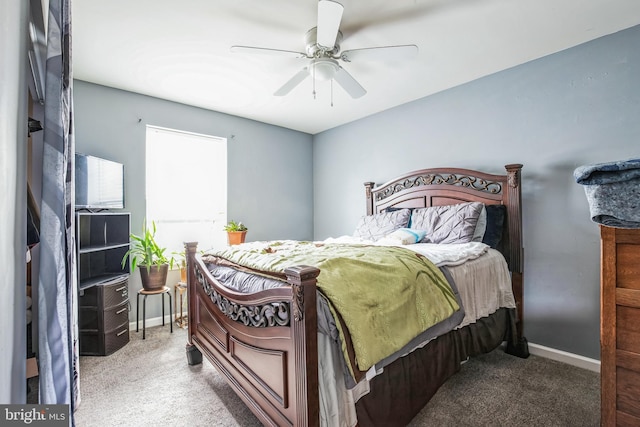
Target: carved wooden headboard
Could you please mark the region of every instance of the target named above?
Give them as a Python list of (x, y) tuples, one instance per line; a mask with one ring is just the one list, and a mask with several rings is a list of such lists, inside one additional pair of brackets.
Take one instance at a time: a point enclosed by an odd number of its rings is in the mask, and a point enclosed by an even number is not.
[(510, 164), (505, 166), (506, 175), (495, 175), (467, 169), (451, 168), (438, 168), (418, 170), (398, 177), (374, 188), (374, 182), (365, 182), (367, 210), (368, 215), (378, 213), (390, 207), (416, 208), (454, 204), (472, 201), (476, 201), (488, 204), (501, 204), (506, 206), (507, 218), (504, 225), (502, 242), (499, 249), (505, 257), (511, 272), (522, 273), (523, 265), (521, 191), (521, 164)]

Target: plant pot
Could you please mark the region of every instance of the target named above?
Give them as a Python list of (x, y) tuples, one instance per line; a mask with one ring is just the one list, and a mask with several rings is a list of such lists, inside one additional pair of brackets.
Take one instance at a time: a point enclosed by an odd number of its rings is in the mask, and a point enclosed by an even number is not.
[(149, 291), (160, 290), (165, 286), (168, 272), (168, 264), (164, 264), (160, 265), (156, 265), (148, 266), (143, 265), (139, 266), (139, 268), (143, 289)]
[(247, 231), (229, 231), (228, 233), (227, 231), (228, 237), (228, 244), (231, 245), (237, 245), (245, 242), (245, 239)]

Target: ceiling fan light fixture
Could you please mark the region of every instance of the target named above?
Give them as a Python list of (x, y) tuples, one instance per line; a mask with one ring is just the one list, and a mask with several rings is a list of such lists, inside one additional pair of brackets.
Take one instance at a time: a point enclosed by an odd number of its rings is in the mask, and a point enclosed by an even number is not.
[(332, 80), (339, 69), (340, 68), (336, 60), (329, 58), (318, 58), (311, 61), (312, 70), (316, 79), (321, 80)]
[(285, 96), (309, 76), (313, 79), (313, 94), (315, 99), (316, 91), (316, 81), (322, 80), (331, 82), (331, 92), (333, 96), (333, 80), (352, 98), (356, 99), (364, 96), (367, 92), (349, 72), (339, 65), (338, 61), (351, 62), (355, 59), (393, 61), (416, 56), (419, 48), (415, 45), (382, 46), (347, 50), (341, 53), (340, 45), (343, 38), (340, 28), (344, 7), (335, 0), (318, 0), (318, 25), (308, 30), (304, 37), (306, 53), (279, 49), (247, 46), (232, 46), (232, 52), (241, 52), (269, 54), (308, 59), (309, 63), (275, 91), (274, 96)]

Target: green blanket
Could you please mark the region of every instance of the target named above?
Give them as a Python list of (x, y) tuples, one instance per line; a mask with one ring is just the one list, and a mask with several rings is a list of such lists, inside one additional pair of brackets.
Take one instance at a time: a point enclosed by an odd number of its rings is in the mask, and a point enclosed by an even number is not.
[[(441, 271), (426, 258), (408, 249), (397, 247), (337, 244), (322, 244), (310, 242), (272, 241), (251, 243), (232, 247), (209, 253), (252, 269), (281, 274), (288, 267), (295, 265), (310, 265), (320, 269), (317, 286), (328, 299), (336, 312), (341, 316), (350, 334), (359, 370), (365, 371), (379, 361), (400, 349), (421, 332), (450, 316), (459, 309), (453, 291)], [(344, 337), (341, 337), (344, 351), (346, 347)]]

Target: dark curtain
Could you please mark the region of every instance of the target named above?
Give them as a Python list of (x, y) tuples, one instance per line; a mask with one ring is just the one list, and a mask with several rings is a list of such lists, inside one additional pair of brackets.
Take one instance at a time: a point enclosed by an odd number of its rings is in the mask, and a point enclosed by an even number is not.
[(79, 392), (77, 326), (77, 281), (75, 264), (74, 199), (73, 175), (75, 146), (73, 134), (71, 55), (71, 0), (49, 0), (45, 94), (43, 177), (40, 229), (39, 322), (40, 404), (69, 404), (71, 408), (70, 424), (73, 425), (73, 412), (79, 400)]

